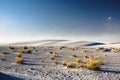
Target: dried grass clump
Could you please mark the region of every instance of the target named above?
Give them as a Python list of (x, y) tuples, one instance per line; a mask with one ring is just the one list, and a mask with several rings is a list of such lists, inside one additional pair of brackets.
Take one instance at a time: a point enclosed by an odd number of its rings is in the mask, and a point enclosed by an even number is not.
[(56, 64), (58, 64), (58, 61), (56, 60), (53, 62)]
[(17, 52), (19, 53), (23, 53), (25, 51), (21, 49), (18, 49)]
[(56, 57), (57, 57), (57, 54), (54, 54), (51, 56)]
[(76, 69), (78, 69), (84, 66), (82, 64), (78, 64), (77, 66), (76, 64)]
[(101, 68), (100, 67), (103, 63), (103, 61), (99, 58), (94, 58), (92, 55), (87, 62), (86, 65), (87, 69), (93, 70), (97, 70)]
[(72, 54), (73, 57), (78, 57), (74, 54)]
[(8, 48), (12, 50), (16, 48), (13, 46), (7, 46), (10, 47)]
[(67, 65), (67, 63), (64, 59), (62, 62), (62, 65)]
[(0, 58), (1, 61), (6, 61), (6, 59), (7, 58), (4, 57)]
[(15, 60), (15, 63), (21, 64), (22, 62), (23, 64), (24, 58), (20, 58), (22, 57), (18, 58)]
[(0, 52), (5, 55), (6, 54), (8, 54), (8, 52), (4, 50)]
[(48, 52), (51, 54), (53, 54), (53, 52), (51, 51)]
[(21, 53), (17, 53), (17, 55), (16, 53), (17, 57), (22, 58), (23, 56), (23, 54)]
[(75, 48), (74, 47), (70, 47), (69, 50), (75, 50)]
[(81, 61), (81, 58), (77, 58), (76, 61), (78, 63), (82, 62)]
[(71, 62), (67, 63), (66, 67), (67, 65), (67, 68), (73, 68), (74, 66), (75, 65)]
[(45, 62), (42, 58), (41, 62), (44, 63)]
[(28, 47), (26, 46), (24, 46), (24, 49), (28, 49)]
[(54, 60), (56, 58), (53, 56), (51, 56), (51, 59)]

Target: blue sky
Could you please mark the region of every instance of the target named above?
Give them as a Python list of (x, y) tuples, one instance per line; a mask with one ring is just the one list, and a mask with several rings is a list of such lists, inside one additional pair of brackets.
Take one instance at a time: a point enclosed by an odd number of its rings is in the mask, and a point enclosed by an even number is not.
[(97, 41), (110, 42), (114, 41), (115, 42), (120, 41), (119, 34), (120, 36), (120, 1), (118, 0), (0, 0), (0, 42), (8, 42), (27, 41), (31, 40), (50, 39), (63, 39), (78, 40)]

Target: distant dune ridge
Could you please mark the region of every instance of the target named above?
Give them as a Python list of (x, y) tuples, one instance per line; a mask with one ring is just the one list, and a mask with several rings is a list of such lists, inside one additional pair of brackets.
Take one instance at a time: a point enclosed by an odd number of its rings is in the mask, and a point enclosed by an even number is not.
[(87, 41), (79, 41), (75, 40), (77, 41), (73, 40), (40, 40), (36, 41), (29, 41), (27, 42), (13, 43), (7, 45), (21, 46), (25, 46), (23, 45), (28, 46), (85, 46), (98, 47), (120, 47), (120, 42), (110, 43), (95, 42)]

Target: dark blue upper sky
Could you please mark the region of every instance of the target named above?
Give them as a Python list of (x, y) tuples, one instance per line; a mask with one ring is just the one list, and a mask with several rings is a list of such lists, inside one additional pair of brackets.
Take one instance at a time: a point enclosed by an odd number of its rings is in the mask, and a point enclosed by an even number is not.
[(0, 33), (1, 39), (3, 38), (8, 40), (9, 42), (8, 37), (11, 41), (12, 40), (16, 38), (18, 39), (18, 41), (23, 39), (23, 38), (27, 40), (30, 39), (51, 39), (55, 38), (64, 39), (71, 39), (88, 40), (92, 40), (96, 39), (98, 41), (118, 41), (120, 40), (118, 37), (120, 34), (120, 0), (0, 0)]

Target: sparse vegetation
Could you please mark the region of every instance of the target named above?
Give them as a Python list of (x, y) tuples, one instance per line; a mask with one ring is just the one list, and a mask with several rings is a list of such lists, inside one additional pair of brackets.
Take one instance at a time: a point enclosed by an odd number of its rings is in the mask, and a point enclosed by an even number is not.
[(22, 58), (23, 56), (23, 54), (21, 53), (17, 53), (17, 55), (16, 53), (17, 57)]
[(70, 63), (67, 63), (66, 67), (67, 65), (67, 68), (73, 68), (73, 66), (74, 66), (72, 62), (68, 62)]
[(44, 63), (45, 62), (42, 58), (41, 62)]
[(13, 46), (7, 46), (10, 47), (8, 48), (12, 50), (16, 48)]
[(96, 70), (100, 69), (100, 67), (103, 63), (103, 61), (99, 58), (97, 58), (97, 59), (92, 56), (91, 56), (87, 62), (86, 65), (87, 68), (92, 70)]
[(20, 58), (22, 57), (18, 58), (15, 60), (15, 63), (21, 64), (22, 62), (23, 64), (24, 58)]
[(51, 56), (51, 59), (54, 60), (56, 58), (53, 56)]
[(56, 64), (58, 64), (58, 61), (56, 60), (53, 62)]
[(8, 52), (4, 50), (0, 52), (5, 55), (6, 54), (8, 54)]
[(77, 58), (76, 61), (78, 63), (82, 62), (81, 61), (81, 58)]
[(63, 60), (62, 63), (62, 65), (66, 65), (67, 64), (65, 60)]
[(72, 56), (74, 57), (78, 57), (73, 53)]

